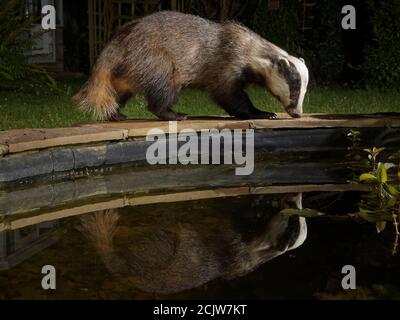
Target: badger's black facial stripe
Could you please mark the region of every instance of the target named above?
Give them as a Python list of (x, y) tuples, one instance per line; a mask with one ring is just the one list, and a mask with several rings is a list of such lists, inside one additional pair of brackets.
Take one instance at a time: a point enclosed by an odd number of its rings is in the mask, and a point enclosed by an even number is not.
[(300, 218), (298, 217), (290, 217), (288, 221), (288, 225), (286, 230), (285, 231), (280, 237), (278, 243), (278, 248), (283, 251), (287, 249), (288, 247), (292, 247), (295, 243), (299, 237), (300, 233)]
[(279, 72), (283, 75), (289, 87), (290, 93), (290, 105), (289, 107), (295, 108), (297, 105), (300, 93), (301, 87), (301, 78), (300, 74), (297, 69), (293, 63), (289, 61), (289, 65), (287, 64), (285, 60), (279, 60), (278, 64), (278, 68)]

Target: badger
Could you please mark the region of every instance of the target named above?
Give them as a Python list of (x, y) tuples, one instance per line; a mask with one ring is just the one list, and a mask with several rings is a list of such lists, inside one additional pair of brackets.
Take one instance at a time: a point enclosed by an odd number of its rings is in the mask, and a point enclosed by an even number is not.
[[(258, 199), (252, 199), (236, 207), (234, 211), (223, 211), (216, 215), (214, 211), (207, 212), (188, 209), (187, 205), (173, 204), (182, 210), (169, 211), (167, 206), (160, 211), (143, 214), (121, 214), (115, 209), (95, 212), (81, 217), (81, 224), (78, 228), (94, 247), (107, 270), (117, 279), (121, 279), (125, 287), (131, 286), (144, 292), (166, 294), (176, 293), (198, 287), (216, 279), (232, 279), (244, 276), (269, 261), (301, 246), (307, 238), (307, 224), (304, 217), (286, 215), (265, 204), (266, 198), (262, 196)], [(279, 208), (302, 208), (301, 194), (295, 195), (289, 194), (282, 197)]]
[(210, 97), (230, 115), (240, 119), (268, 119), (277, 118), (274, 113), (261, 111), (254, 106), (245, 91), (246, 85), (253, 84), (263, 87), (279, 100), (288, 114), (296, 118), (301, 117), (303, 101), (308, 83), (308, 70), (303, 59), (294, 57), (239, 23), (231, 22), (216, 23), (197, 16), (169, 11), (161, 11), (130, 22), (119, 28), (99, 56), (92, 70), (88, 80), (74, 98), (80, 110), (91, 114), (98, 119), (119, 121), (127, 118), (120, 112), (127, 100), (136, 94), (143, 94), (147, 100), (149, 110), (161, 120), (187, 120), (187, 115), (173, 111), (173, 107), (177, 100), (179, 92), (186, 87), (195, 87), (208, 93)]

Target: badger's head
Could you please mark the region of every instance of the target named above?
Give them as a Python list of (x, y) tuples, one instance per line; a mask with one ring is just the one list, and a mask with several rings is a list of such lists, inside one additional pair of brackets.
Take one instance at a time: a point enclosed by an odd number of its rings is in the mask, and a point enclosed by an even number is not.
[(289, 115), (295, 118), (301, 117), (303, 110), (303, 101), (307, 89), (309, 74), (303, 59), (287, 55), (289, 56), (279, 56), (270, 60), (268, 64), (268, 70), (266, 80), (266, 86), (273, 96), (275, 96), (281, 103)]

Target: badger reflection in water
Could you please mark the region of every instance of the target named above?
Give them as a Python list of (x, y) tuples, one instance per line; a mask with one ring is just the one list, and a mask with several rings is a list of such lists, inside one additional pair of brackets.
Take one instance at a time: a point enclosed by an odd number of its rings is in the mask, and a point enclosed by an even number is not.
[(219, 208), (215, 213), (207, 207), (206, 212), (197, 212), (189, 202), (183, 205), (183, 209), (170, 210), (157, 215), (151, 211), (144, 214), (118, 213), (114, 210), (102, 211), (81, 217), (82, 232), (91, 240), (109, 272), (130, 285), (145, 292), (168, 294), (194, 288), (218, 278), (232, 279), (249, 273), (267, 261), (299, 246), (304, 242), (307, 232), (305, 219), (297, 216), (287, 216), (279, 213), (280, 209), (292, 206), (301, 207), (301, 194), (284, 196), (278, 201), (274, 201), (275, 207), (266, 205), (263, 197), (254, 198), (243, 206), (229, 212), (221, 212), (221, 199), (219, 199)]

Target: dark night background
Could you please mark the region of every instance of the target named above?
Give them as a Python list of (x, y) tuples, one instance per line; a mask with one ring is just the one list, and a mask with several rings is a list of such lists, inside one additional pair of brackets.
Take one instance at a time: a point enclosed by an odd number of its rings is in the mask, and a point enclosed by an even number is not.
[[(393, 37), (399, 37), (399, 24), (397, 20), (400, 5), (398, 1), (357, 0), (347, 1), (338, 1), (316, 0), (317, 4), (310, 9), (306, 16), (307, 29), (303, 31), (303, 2), (296, 0), (281, 0), (277, 9), (268, 9), (268, 0), (250, 0), (244, 5), (240, 4), (241, 8), (228, 13), (228, 18), (236, 20), (241, 22), (274, 43), (282, 47), (290, 53), (304, 57), (310, 66), (314, 80), (321, 84), (334, 82), (354, 84), (395, 85), (399, 79), (399, 73), (398, 66), (386, 66), (387, 55), (393, 58), (400, 53)], [(64, 34), (65, 42), (65, 66), (67, 71), (82, 71), (87, 72), (89, 69), (87, 19), (87, 1), (70, 0), (64, 2), (65, 28)], [(218, 9), (212, 4), (219, 1), (198, 1), (186, 11), (219, 21)], [(356, 8), (357, 30), (342, 30), (341, 25), (341, 8), (345, 5), (352, 5)], [(170, 9), (170, 1), (161, 1), (161, 9)], [(386, 73), (378, 74), (374, 73), (375, 67), (381, 70), (385, 69)], [(208, 7), (199, 5), (208, 2)]]

